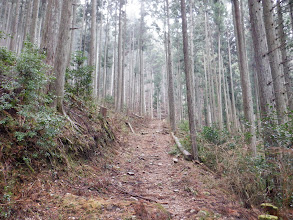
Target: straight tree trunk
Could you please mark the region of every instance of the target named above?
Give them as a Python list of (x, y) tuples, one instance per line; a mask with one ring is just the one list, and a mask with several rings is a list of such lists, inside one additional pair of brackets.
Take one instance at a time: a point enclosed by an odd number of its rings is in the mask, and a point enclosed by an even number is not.
[(220, 29), (219, 27), (218, 34), (218, 74), (216, 78), (216, 84), (218, 84), (217, 89), (218, 89), (217, 93), (218, 107), (218, 113), (219, 127), (222, 131), (224, 129), (223, 116), (222, 98), (222, 74), (221, 57), (221, 34)]
[(45, 19), (45, 22), (42, 35), (40, 48), (46, 53), (46, 63), (49, 65), (53, 66), (54, 62), (54, 51), (55, 53), (54, 46), (54, 30), (53, 21), (55, 2), (53, 1), (48, 1), (47, 11)]
[(79, 51), (83, 51), (82, 50), (83, 35), (85, 31), (84, 29), (86, 29), (83, 27), (86, 27), (85, 22), (86, 22), (85, 18), (86, 18), (85, 14), (86, 8), (86, 6), (87, 8), (86, 3), (83, 8), (83, 10), (81, 22), (82, 22), (80, 30), (81, 29), (80, 33), (79, 50)]
[(268, 47), (268, 51), (265, 55), (269, 57), (270, 64), (273, 81), (274, 90), (276, 99), (276, 108), (278, 115), (278, 119), (279, 123), (283, 123), (288, 120), (285, 115), (287, 108), (287, 94), (283, 84), (285, 84), (284, 75), (283, 65), (281, 65), (280, 54), (279, 43), (277, 37), (275, 28), (276, 26), (274, 22), (273, 11), (273, 4), (271, 0), (262, 1), (263, 10), (263, 14), (267, 43)]
[(89, 61), (89, 65), (94, 67), (94, 70), (92, 74), (93, 90), (93, 91), (92, 95), (94, 100), (96, 101), (98, 94), (97, 88), (98, 88), (97, 84), (96, 69), (96, 30), (97, 9), (97, 0), (92, 0), (91, 3), (92, 3), (91, 16), (91, 33), (90, 48)]
[(105, 99), (107, 92), (106, 84), (107, 74), (107, 62), (108, 56), (107, 58), (108, 54), (108, 17), (107, 20), (105, 28), (105, 37), (104, 54), (104, 60), (103, 77), (103, 98)]
[(144, 77), (143, 52), (143, 36), (144, 16), (144, 4), (143, 0), (141, 0), (141, 13), (140, 30), (139, 48), (139, 63), (140, 81), (140, 103), (139, 111), (140, 115), (144, 115), (145, 113), (144, 108), (145, 110), (144, 95)]
[(223, 85), (224, 101), (226, 117), (226, 126), (229, 132), (231, 132), (230, 124), (231, 126), (230, 118), (230, 114), (228, 106), (227, 89), (226, 84), (227, 86), (224, 72), (224, 68), (223, 59), (221, 59), (222, 63), (221, 61), (222, 69), (221, 67), (222, 71), (222, 79)]
[(205, 94), (206, 100), (207, 116), (206, 120), (207, 124), (207, 126), (211, 127), (212, 125), (212, 120), (211, 105), (211, 101), (210, 84), (209, 80), (210, 70), (210, 51), (209, 40), (208, 21), (207, 14), (207, 10), (205, 10), (205, 48), (206, 56), (204, 56), (204, 63), (205, 81), (205, 90), (206, 96)]
[(76, 26), (75, 28), (76, 22), (76, 10), (78, 5), (76, 4), (78, 3), (77, 0), (75, 0), (73, 1), (72, 10), (73, 10), (72, 13), (72, 21), (70, 29), (71, 27), (71, 36), (70, 40), (71, 39), (69, 51), (69, 57), (67, 65), (69, 68), (70, 64), (71, 58), (73, 48), (74, 48), (75, 33), (76, 31), (75, 32)]
[(100, 24), (98, 28), (99, 40), (97, 47), (98, 51), (97, 56), (97, 68), (96, 73), (97, 85), (98, 97), (99, 99), (102, 94), (101, 93), (102, 71), (102, 44), (103, 26), (103, 15), (101, 14), (100, 20)]
[(169, 115), (171, 127), (171, 128), (174, 133), (176, 129), (175, 118), (175, 104), (174, 91), (174, 87), (172, 67), (172, 61), (171, 46), (170, 31), (169, 12), (169, 0), (166, 0), (167, 21), (167, 40), (166, 38), (167, 44), (166, 43), (167, 49), (167, 60), (168, 66), (167, 64), (168, 80), (168, 85), (169, 111)]
[(194, 68), (194, 45), (193, 41), (194, 29), (194, 21), (193, 10), (194, 0), (190, 0), (189, 6), (190, 22), (190, 63), (191, 75), (194, 87), (192, 90), (193, 90), (193, 95), (192, 95), (194, 106), (194, 111), (195, 121), (198, 128), (199, 122), (199, 96), (198, 79), (195, 73)]
[(232, 111), (233, 125), (234, 131), (238, 131), (239, 129), (238, 125), (238, 121), (236, 111), (235, 97), (234, 88), (233, 71), (232, 66), (231, 49), (230, 41), (228, 39), (228, 47), (229, 65), (230, 78), (231, 88), (231, 99)]
[[(260, 101), (261, 116), (262, 120), (266, 119), (268, 117), (270, 118), (275, 108), (275, 99), (273, 83), (269, 61), (268, 56), (263, 56), (267, 53), (268, 47), (266, 41), (263, 39), (265, 35), (265, 31), (263, 21), (261, 3), (257, 1), (253, 0), (248, 0), (249, 11), (250, 17), (251, 27), (251, 31), (254, 49), (255, 58), (259, 89)], [(266, 125), (267, 121), (262, 121), (263, 128), (262, 127), (265, 148), (272, 146), (274, 144), (271, 137), (271, 131)]]
[(122, 0), (120, 0), (119, 11), (119, 26), (118, 43), (118, 84), (117, 101), (117, 107), (116, 107), (118, 112), (120, 112), (122, 111), (121, 100), (123, 83), (122, 80), (122, 59), (122, 36), (123, 31), (122, 29), (123, 27), (122, 22), (123, 24), (122, 11)]
[(36, 43), (37, 41), (37, 34), (36, 36), (37, 30), (38, 20), (39, 8), (40, 0), (33, 0), (32, 20), (30, 28), (30, 33), (31, 41), (32, 43)]
[(27, 40), (27, 35), (29, 30), (30, 30), (31, 23), (32, 17), (31, 19), (32, 9), (32, 1), (28, 1), (27, 4), (26, 17), (25, 26), (23, 38), (25, 40)]
[(193, 84), (191, 75), (190, 70), (189, 53), (187, 28), (186, 9), (186, 5), (185, 0), (181, 0), (181, 8), (182, 24), (183, 44), (184, 59), (185, 69), (186, 82), (187, 94), (188, 114), (189, 118), (189, 124), (190, 132), (192, 147), (192, 154), (194, 159), (198, 161), (198, 150), (196, 140), (196, 131), (194, 115), (194, 107), (193, 103), (192, 94)]
[(63, 107), (64, 91), (65, 76), (66, 66), (66, 61), (68, 54), (68, 46), (70, 35), (69, 37), (70, 31), (70, 23), (72, 0), (64, 0), (62, 6), (61, 16), (62, 18), (62, 22), (60, 22), (57, 47), (56, 53), (56, 57), (54, 65), (54, 71), (56, 74), (56, 78), (54, 86), (52, 92), (55, 91), (56, 96), (55, 105), (56, 107), (58, 112), (65, 114)]
[(11, 38), (9, 49), (15, 51), (16, 51), (16, 47), (18, 36), (18, 26), (19, 22), (20, 6), (20, 0), (16, 0), (15, 10), (15, 14), (12, 26), (12, 32), (11, 30), (12, 40)]
[[(293, 85), (292, 80), (290, 77), (289, 59), (287, 55), (286, 45), (287, 45), (286, 41), (286, 37), (284, 31), (284, 22), (282, 10), (281, 5), (281, 1), (279, 0), (277, 0), (278, 21), (278, 28), (277, 28), (281, 46), (280, 46), (282, 62), (284, 69), (284, 74), (286, 89), (288, 100), (288, 106), (290, 110), (293, 110)], [(293, 2), (290, 3), (293, 4)]]
[(245, 118), (249, 123), (249, 131), (251, 136), (249, 139), (250, 146), (252, 151), (255, 156), (256, 154), (256, 139), (255, 122), (255, 118), (253, 110), (253, 103), (251, 89), (251, 85), (249, 77), (248, 64), (246, 51), (246, 47), (244, 33), (244, 25), (241, 21), (241, 14), (239, 0), (232, 0), (234, 11), (234, 13), (236, 36), (238, 44), (238, 49), (237, 47), (238, 53), (238, 60), (240, 72), (243, 102), (244, 112)]

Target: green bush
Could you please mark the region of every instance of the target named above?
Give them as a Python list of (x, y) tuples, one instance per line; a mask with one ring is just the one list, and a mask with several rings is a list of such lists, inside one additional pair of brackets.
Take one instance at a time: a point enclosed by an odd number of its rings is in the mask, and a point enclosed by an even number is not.
[(72, 69), (67, 69), (66, 74), (66, 82), (65, 87), (67, 92), (71, 93), (78, 96), (88, 96), (91, 94), (92, 90), (92, 72), (94, 71), (94, 67), (86, 65), (84, 65), (85, 60), (86, 61), (87, 57), (83, 56), (83, 52), (79, 51), (74, 54), (72, 64), (71, 62)]
[(56, 135), (60, 133), (65, 120), (60, 115), (56, 114), (55, 110), (50, 107), (53, 98), (43, 92), (50, 80), (47, 73), (51, 70), (43, 61), (45, 56), (39, 53), (38, 49), (34, 47), (31, 43), (26, 42), (25, 47), (20, 56), (16, 58), (15, 54), (3, 48), (0, 49), (0, 64), (5, 66), (1, 75), (3, 78), (0, 85), (0, 130), (2, 135), (0, 140), (2, 154), (1, 160), (8, 160), (12, 162), (21, 161), (27, 163), (23, 158), (34, 158), (46, 158), (51, 159), (59, 156), (56, 150)]
[(215, 128), (217, 127), (209, 127), (205, 126), (203, 129), (202, 134), (201, 136), (207, 141), (210, 143), (212, 143), (218, 145), (222, 144), (226, 142), (227, 135), (228, 135), (227, 131), (220, 131), (222, 130)]

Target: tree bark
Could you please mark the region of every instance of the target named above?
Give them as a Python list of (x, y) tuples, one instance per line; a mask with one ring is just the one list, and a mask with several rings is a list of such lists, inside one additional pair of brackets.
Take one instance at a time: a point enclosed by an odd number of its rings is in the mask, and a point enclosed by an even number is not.
[(249, 123), (249, 130), (251, 137), (249, 138), (249, 142), (251, 147), (251, 151), (252, 151), (255, 156), (256, 154), (256, 141), (255, 122), (255, 118), (253, 110), (253, 104), (251, 88), (251, 83), (249, 77), (248, 64), (246, 50), (246, 46), (244, 34), (244, 24), (242, 23), (240, 7), (239, 2), (239, 0), (232, 0), (234, 11), (234, 13), (236, 36), (238, 44), (238, 60), (240, 72), (243, 102), (244, 112), (245, 118)]
[(23, 34), (24, 34), (23, 37), (24, 40), (28, 40), (26, 39), (27, 37), (28, 31), (30, 30), (31, 22), (32, 5), (32, 1), (28, 1), (27, 4), (26, 16), (25, 27)]
[(30, 33), (31, 41), (32, 43), (36, 43), (37, 41), (36, 37), (37, 38), (36, 34), (37, 32), (38, 17), (39, 11), (39, 7), (40, 1), (38, 0), (34, 0), (33, 3), (32, 20), (30, 28)]
[(234, 88), (233, 71), (232, 66), (231, 49), (230, 41), (228, 39), (228, 48), (229, 64), (230, 79), (231, 85), (231, 101), (232, 111), (233, 125), (234, 131), (238, 131), (239, 127), (238, 126), (238, 121), (236, 111), (235, 97)]
[(49, 1), (48, 3), (46, 16), (45, 20), (45, 24), (43, 30), (43, 31), (40, 48), (46, 53), (46, 63), (50, 65), (53, 65), (54, 63), (54, 51), (55, 53), (54, 46), (54, 28), (53, 24), (54, 8), (55, 6), (54, 1)]
[(92, 3), (91, 16), (91, 33), (90, 48), (89, 61), (89, 65), (94, 67), (94, 70), (92, 74), (92, 81), (93, 85), (92, 89), (93, 89), (92, 95), (94, 100), (96, 101), (98, 95), (97, 86), (98, 88), (97, 84), (96, 69), (96, 30), (97, 9), (97, 0), (92, 0), (91, 3)]
[(140, 115), (144, 115), (145, 114), (145, 110), (144, 93), (144, 77), (143, 52), (143, 36), (144, 16), (144, 4), (143, 0), (141, 0), (141, 13), (140, 30), (139, 49), (139, 63), (140, 81), (140, 99), (139, 97), (140, 103), (139, 111)]
[(190, 71), (189, 53), (188, 40), (187, 28), (186, 9), (186, 5), (185, 0), (181, 0), (181, 8), (182, 24), (183, 44), (184, 59), (185, 69), (186, 82), (187, 94), (188, 114), (189, 118), (189, 126), (191, 139), (192, 147), (192, 154), (194, 159), (198, 161), (198, 152), (196, 140), (196, 131), (194, 115), (194, 108), (192, 96), (193, 83)]
[(119, 11), (119, 26), (118, 43), (118, 83), (117, 81), (118, 85), (117, 102), (117, 107), (116, 107), (118, 112), (120, 112), (122, 111), (121, 100), (121, 96), (123, 84), (122, 79), (122, 42), (122, 32), (123, 34), (122, 25), (123, 21), (122, 20), (122, 0), (120, 0)]
[[(286, 41), (286, 37), (284, 31), (284, 22), (282, 10), (281, 5), (281, 1), (279, 0), (277, 0), (278, 23), (278, 29), (277, 27), (278, 33), (278, 35), (280, 40), (280, 44), (281, 56), (284, 69), (284, 74), (286, 89), (288, 100), (288, 104), (289, 110), (293, 110), (293, 85), (292, 80), (290, 76), (289, 59), (287, 55), (286, 45), (287, 45)], [(290, 3), (293, 4), (293, 2)]]
[(56, 78), (53, 90), (51, 91), (54, 92), (55, 90), (56, 97), (57, 97), (54, 104), (59, 112), (64, 114), (63, 104), (64, 94), (65, 73), (66, 69), (66, 62), (68, 54), (68, 48), (70, 29), (69, 30), (70, 25), (71, 9), (72, 4), (72, 0), (64, 0), (62, 6), (62, 10), (61, 12), (62, 22), (60, 23), (59, 30), (57, 48), (56, 53), (56, 57), (54, 65), (54, 71), (56, 74)]
[(76, 30), (75, 32), (76, 26), (75, 28), (76, 22), (76, 10), (78, 5), (76, 4), (78, 3), (77, 0), (75, 0), (73, 1), (72, 10), (72, 17), (71, 30), (71, 34), (70, 41), (71, 39), (69, 50), (69, 58), (67, 64), (68, 67), (70, 67), (70, 63), (71, 59), (72, 51), (74, 47), (75, 34)]
[(167, 45), (166, 43), (167, 49), (167, 60), (168, 66), (167, 64), (168, 80), (168, 85), (169, 111), (169, 115), (171, 127), (171, 129), (174, 133), (176, 129), (175, 118), (175, 108), (174, 89), (173, 75), (172, 68), (172, 60), (171, 47), (170, 30), (169, 11), (169, 0), (166, 0), (166, 4), (167, 20), (167, 39), (166, 37)]
[(11, 38), (9, 49), (15, 51), (16, 51), (16, 47), (18, 36), (18, 32), (17, 34), (18, 30), (19, 19), (20, 9), (20, 0), (16, 0), (15, 11), (15, 16), (13, 21), (11, 34), (12, 36), (12, 40)]
[(276, 26), (274, 22), (273, 13), (273, 5), (271, 0), (262, 1), (263, 11), (263, 15), (267, 42), (268, 48), (268, 52), (264, 55), (269, 57), (270, 64), (273, 81), (274, 90), (276, 99), (276, 108), (278, 115), (278, 119), (279, 123), (283, 123), (288, 119), (285, 115), (287, 108), (287, 95), (286, 91), (284, 87), (285, 82), (284, 77), (284, 72), (283, 67), (281, 64), (280, 55), (279, 42), (278, 42), (275, 28)]
[[(265, 32), (262, 15), (261, 3), (257, 1), (253, 0), (248, 0), (249, 12), (250, 16), (251, 28), (252, 39), (253, 41), (255, 58), (257, 74), (259, 86), (260, 103), (261, 115), (262, 119), (270, 118), (275, 108), (275, 100), (273, 84), (270, 66), (268, 56), (264, 56), (267, 52), (268, 47), (267, 46), (266, 40), (262, 39), (265, 37)], [(273, 142), (271, 138), (271, 133), (270, 129), (268, 129), (266, 125), (267, 121), (263, 121), (263, 134), (265, 147), (273, 146)]]

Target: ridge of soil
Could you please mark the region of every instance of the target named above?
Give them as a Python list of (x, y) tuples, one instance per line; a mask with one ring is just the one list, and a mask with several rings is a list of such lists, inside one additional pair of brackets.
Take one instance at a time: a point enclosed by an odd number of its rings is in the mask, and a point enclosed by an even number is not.
[(111, 160), (89, 161), (85, 163), (77, 164), (72, 173), (47, 171), (39, 174), (28, 185), (20, 185), (21, 197), (15, 200), (15, 204), (20, 210), (14, 210), (16, 219), (96, 219), (103, 220), (107, 219), (120, 220), (141, 219), (145, 220), (186, 219), (257, 219), (259, 211), (244, 209), (232, 194), (225, 191), (224, 183), (217, 179), (212, 173), (200, 166), (184, 160), (181, 156), (177, 157), (178, 161), (174, 162), (174, 157), (168, 154), (174, 144), (168, 128), (163, 121), (155, 120), (150, 120), (148, 124), (134, 123), (135, 134), (131, 133), (127, 135), (121, 133), (117, 135), (120, 145)]

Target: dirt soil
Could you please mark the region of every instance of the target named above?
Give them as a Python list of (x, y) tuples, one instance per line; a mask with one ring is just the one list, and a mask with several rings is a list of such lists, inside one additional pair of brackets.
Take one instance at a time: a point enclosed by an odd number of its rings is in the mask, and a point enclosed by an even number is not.
[[(186, 161), (180, 156), (173, 156), (168, 153), (174, 148), (174, 142), (165, 123), (158, 120), (152, 120), (147, 124), (133, 124), (135, 133), (117, 135), (120, 145), (111, 161), (100, 161), (98, 165), (93, 162), (82, 163), (73, 168), (72, 174), (63, 172), (48, 172), (38, 174), (30, 184), (20, 186), (20, 197), (14, 201), (20, 210), (12, 210), (17, 219), (96, 219), (103, 220), (110, 219), (117, 220), (144, 219), (142, 220), (189, 219), (257, 219), (259, 212), (243, 208), (237, 199), (231, 193), (227, 192), (223, 182), (202, 165)], [(125, 130), (130, 128), (125, 126)]]

